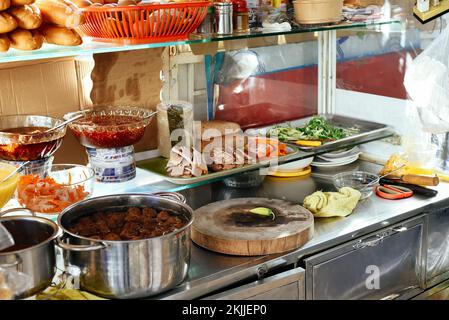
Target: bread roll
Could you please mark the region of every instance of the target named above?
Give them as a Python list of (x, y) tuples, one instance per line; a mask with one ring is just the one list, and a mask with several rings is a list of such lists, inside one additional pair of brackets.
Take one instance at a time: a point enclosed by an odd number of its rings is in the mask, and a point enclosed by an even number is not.
[(10, 42), (9, 38), (5, 35), (0, 35), (0, 52), (6, 52), (8, 51), (10, 46)]
[(136, 1), (134, 0), (119, 0), (117, 4), (119, 5), (117, 6), (125, 6), (136, 5)]
[(85, 8), (90, 6), (94, 3), (92, 1), (88, 0), (72, 0), (73, 3), (79, 8)]
[(11, 42), (11, 47), (20, 50), (35, 50), (41, 48), (44, 40), (44, 37), (36, 30), (26, 30), (19, 28), (8, 34), (9, 38)]
[(18, 23), (14, 17), (8, 13), (6, 12), (0, 12), (0, 34), (6, 33), (10, 32), (14, 30), (18, 27)]
[(11, 0), (11, 5), (13, 6), (17, 6), (33, 4), (36, 1), (34, 0)]
[(219, 120), (215, 120), (211, 121), (203, 121), (201, 124), (201, 140), (208, 140), (212, 138), (228, 135), (232, 135), (242, 133), (240, 125), (236, 123)]
[(134, 34), (140, 37), (146, 37), (150, 35), (151, 31), (151, 29), (147, 23), (149, 24), (151, 23), (146, 20), (141, 20), (134, 22), (132, 28)]
[(42, 19), (39, 8), (34, 5), (26, 5), (22, 6), (13, 7), (8, 11), (17, 21), (20, 28), (29, 30), (36, 29), (40, 27), (42, 23)]
[(0, 11), (2, 11), (8, 9), (11, 5), (11, 1), (9, 0), (0, 0)]
[(85, 18), (83, 13), (70, 1), (46, 0), (37, 0), (36, 3), (40, 10), (42, 15), (43, 21), (52, 24), (73, 29), (77, 27), (85, 22)]
[(16, 6), (29, 5), (34, 3), (36, 1), (34, 0), (10, 0), (11, 2), (11, 6)]
[(40, 30), (45, 39), (47, 43), (65, 46), (76, 46), (82, 44), (82, 39), (75, 30), (70, 29), (63, 27), (56, 26), (50, 25), (44, 25)]

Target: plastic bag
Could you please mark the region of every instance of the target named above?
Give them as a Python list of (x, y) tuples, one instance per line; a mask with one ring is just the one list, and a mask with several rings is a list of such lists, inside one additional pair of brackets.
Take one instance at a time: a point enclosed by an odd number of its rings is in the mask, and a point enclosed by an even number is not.
[(3, 226), (1, 222), (0, 223), (0, 251), (5, 249), (14, 245), (14, 240), (12, 237), (12, 236), (8, 230)]
[(0, 300), (11, 300), (19, 296), (24, 293), (31, 288), (31, 277), (28, 275), (21, 272), (13, 271), (8, 269), (0, 268)]
[(430, 132), (435, 134), (449, 132), (449, 26), (412, 62), (405, 75), (404, 81), (404, 85), (408, 93), (415, 105), (424, 131)]
[(264, 31), (290, 31), (291, 29), (290, 20), (288, 16), (284, 13), (278, 10), (275, 10), (275, 11), (266, 16), (263, 20), (262, 25)]

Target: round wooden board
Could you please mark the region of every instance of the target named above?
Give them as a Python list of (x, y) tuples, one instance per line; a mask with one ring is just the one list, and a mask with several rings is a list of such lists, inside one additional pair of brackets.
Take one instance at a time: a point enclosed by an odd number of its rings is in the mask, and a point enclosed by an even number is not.
[[(200, 246), (213, 251), (231, 255), (250, 256), (279, 253), (299, 248), (312, 238), (313, 234), (314, 219), (310, 211), (297, 204), (278, 199), (256, 198), (239, 198), (211, 203), (196, 210), (194, 214), (194, 221), (192, 227), (192, 240)], [(247, 212), (255, 207), (264, 207), (272, 209), (276, 216), (274, 220), (268, 217), (262, 217)]]

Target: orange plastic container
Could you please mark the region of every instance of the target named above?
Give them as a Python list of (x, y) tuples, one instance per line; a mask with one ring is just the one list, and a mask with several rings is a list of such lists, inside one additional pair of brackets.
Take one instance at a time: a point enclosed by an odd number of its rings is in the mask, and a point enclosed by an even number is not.
[(191, 2), (173, 3), (159, 4), (148, 4), (132, 6), (104, 7), (90, 7), (81, 9), (85, 13), (86, 22), (79, 27), (84, 36), (92, 37), (96, 40), (102, 41), (119, 42), (127, 44), (134, 44), (154, 42), (183, 40), (187, 39), (190, 34), (195, 31), (204, 19), (207, 13), (207, 10), (211, 3), (208, 1), (195, 1)]

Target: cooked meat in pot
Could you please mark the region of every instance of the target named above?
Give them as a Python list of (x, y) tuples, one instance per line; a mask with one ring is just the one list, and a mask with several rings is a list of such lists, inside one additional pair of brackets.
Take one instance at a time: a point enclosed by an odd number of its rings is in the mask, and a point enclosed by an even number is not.
[(102, 211), (78, 218), (71, 225), (67, 230), (78, 235), (98, 240), (115, 241), (146, 239), (163, 235), (177, 230), (183, 227), (187, 224), (187, 219), (183, 216), (164, 210), (158, 211), (152, 208), (129, 207), (126, 211)]

